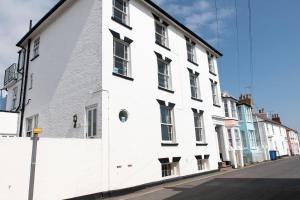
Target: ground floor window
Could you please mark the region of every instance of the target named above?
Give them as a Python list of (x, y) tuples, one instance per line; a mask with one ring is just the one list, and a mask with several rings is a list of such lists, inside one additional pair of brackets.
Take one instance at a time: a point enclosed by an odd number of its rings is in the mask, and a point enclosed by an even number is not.
[(33, 128), (38, 128), (38, 120), (39, 116), (38, 115), (34, 115), (34, 116), (27, 118), (26, 119), (26, 137), (32, 137), (33, 135)]
[(86, 135), (88, 138), (93, 138), (97, 136), (97, 105), (89, 107), (86, 110), (86, 120), (87, 124)]
[(197, 160), (197, 166), (199, 171), (208, 170), (209, 168), (209, 162), (208, 158), (209, 160), (209, 155), (204, 155), (204, 156), (203, 158), (200, 154), (200, 156), (195, 156)]
[(180, 157), (173, 157), (173, 160), (171, 161), (169, 161), (169, 158), (163, 158), (158, 160), (161, 162), (161, 169), (162, 177), (166, 177), (175, 175), (179, 175), (179, 163)]

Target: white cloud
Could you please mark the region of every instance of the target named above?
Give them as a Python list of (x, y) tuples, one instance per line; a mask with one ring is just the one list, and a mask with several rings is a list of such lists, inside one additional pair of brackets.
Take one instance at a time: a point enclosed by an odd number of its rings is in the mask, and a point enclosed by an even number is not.
[(18, 49), (15, 45), (28, 30), (29, 26), (29, 20), (32, 19), (34, 24), (59, 0), (5, 0), (0, 0), (0, 22), (1, 26), (0, 31), (0, 86), (3, 82), (4, 71), (9, 65), (17, 61), (17, 53)]

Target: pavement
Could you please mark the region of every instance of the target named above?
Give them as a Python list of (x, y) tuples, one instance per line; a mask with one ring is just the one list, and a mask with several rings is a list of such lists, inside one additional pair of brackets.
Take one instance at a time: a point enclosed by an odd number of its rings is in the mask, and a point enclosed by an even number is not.
[(203, 176), (172, 182), (138, 191), (130, 194), (113, 198), (107, 198), (110, 200), (190, 200), (300, 200), (300, 156), (296, 156), (273, 161), (269, 161), (248, 166), (244, 168), (234, 170), (232, 169)]

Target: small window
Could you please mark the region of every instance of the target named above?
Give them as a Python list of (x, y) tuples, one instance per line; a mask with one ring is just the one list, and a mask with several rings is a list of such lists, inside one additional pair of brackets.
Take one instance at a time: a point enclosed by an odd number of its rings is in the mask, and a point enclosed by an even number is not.
[(15, 110), (17, 105), (17, 99), (18, 87), (14, 87), (16, 88), (13, 88), (12, 101), (12, 110)]
[(240, 135), (238, 129), (235, 129), (234, 132), (235, 132), (236, 146), (239, 148), (241, 148), (241, 142)]
[(209, 71), (210, 72), (214, 74), (215, 74), (214, 58), (214, 56), (208, 53), (208, 57)]
[(119, 114), (119, 118), (122, 123), (125, 123), (128, 119), (128, 112), (125, 110), (121, 110)]
[(97, 136), (97, 108), (96, 106), (92, 106), (94, 107), (87, 108), (86, 115), (87, 113), (87, 134), (86, 134), (88, 138), (93, 138)]
[(231, 129), (227, 129), (228, 133), (228, 141), (230, 146), (233, 147), (233, 141)]
[(212, 92), (213, 104), (215, 105), (219, 105), (219, 101), (218, 92), (217, 82), (215, 82), (211, 80), (211, 88)]
[(173, 175), (177, 175), (178, 167), (178, 162), (174, 162), (170, 163), (162, 163), (161, 166), (162, 173), (162, 177), (172, 176)]
[(33, 128), (38, 128), (39, 116), (40, 115), (35, 115), (26, 119), (26, 137), (32, 137), (33, 135)]
[(233, 118), (236, 118), (237, 116), (236, 105), (234, 101), (230, 101), (231, 103), (231, 113)]
[(205, 136), (204, 127), (203, 112), (198, 113), (194, 112), (194, 123), (195, 129), (196, 141), (198, 142), (205, 143)]
[(192, 98), (199, 99), (201, 99), (199, 84), (199, 74), (195, 74), (191, 72), (189, 72), (190, 80), (191, 94)]
[(113, 0), (113, 18), (119, 22), (120, 22), (127, 25), (129, 24), (128, 9), (128, 1), (126, 0)]
[(158, 68), (158, 81), (159, 87), (170, 90), (172, 90), (171, 83), (171, 76), (170, 63), (169, 63), (166, 61), (159, 58), (157, 58)]
[(167, 30), (167, 26), (166, 26), (162, 23), (156, 20), (155, 23), (155, 31), (156, 43), (157, 43), (163, 46), (168, 47), (168, 43)]
[(196, 61), (196, 52), (195, 43), (188, 41), (186, 43), (187, 49), (187, 53), (188, 61), (190, 61), (194, 63), (198, 63)]
[(116, 38), (114, 38), (114, 67), (113, 71), (118, 74), (129, 77), (131, 76), (131, 74), (129, 66), (129, 44), (123, 41)]
[(166, 106), (160, 105), (161, 117), (161, 127), (162, 141), (171, 142), (175, 142), (175, 134), (174, 125), (173, 112), (173, 108), (171, 108)]
[(229, 117), (229, 115), (228, 102), (226, 98), (224, 101), (224, 103), (225, 117)]
[(39, 56), (39, 50), (40, 38), (36, 38), (38, 39), (34, 40), (33, 53), (33, 58), (37, 58), (35, 57)]
[(208, 159), (197, 158), (197, 163), (198, 171), (201, 171), (209, 169), (208, 168)]
[(33, 85), (33, 73), (31, 73), (30, 76), (29, 89), (30, 91), (32, 89)]

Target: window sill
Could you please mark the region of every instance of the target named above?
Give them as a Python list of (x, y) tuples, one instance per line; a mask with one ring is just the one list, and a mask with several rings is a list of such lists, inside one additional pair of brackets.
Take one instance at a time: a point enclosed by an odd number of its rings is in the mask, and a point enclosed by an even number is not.
[(207, 143), (200, 143), (196, 142), (196, 146), (207, 146), (209, 144)]
[(180, 144), (176, 143), (169, 143), (163, 142), (162, 141), (161, 146), (178, 146)]
[(39, 57), (39, 54), (35, 56), (29, 61), (34, 61), (35, 59)]
[(201, 99), (196, 98), (192, 97), (191, 98), (191, 99), (196, 101), (203, 102), (203, 100)]
[(169, 51), (170, 51), (172, 50), (167, 47), (161, 44), (156, 41), (155, 43), (160, 46), (164, 48)]
[(172, 90), (171, 90), (158, 86), (158, 89), (168, 92), (173, 94), (176, 93)]
[(209, 73), (215, 76), (217, 76), (217, 74), (211, 71), (209, 71)]
[(122, 78), (126, 79), (127, 80), (134, 81), (134, 79), (130, 77), (124, 76), (124, 75), (113, 72), (112, 75)]
[(129, 29), (129, 30), (133, 30), (131, 29), (133, 28), (124, 23), (120, 21), (112, 16), (111, 19), (117, 23)]
[(188, 59), (187, 60), (187, 61), (197, 66), (200, 66), (198, 64)]
[(221, 108), (221, 106), (216, 104), (213, 104), (213, 106), (220, 108)]

